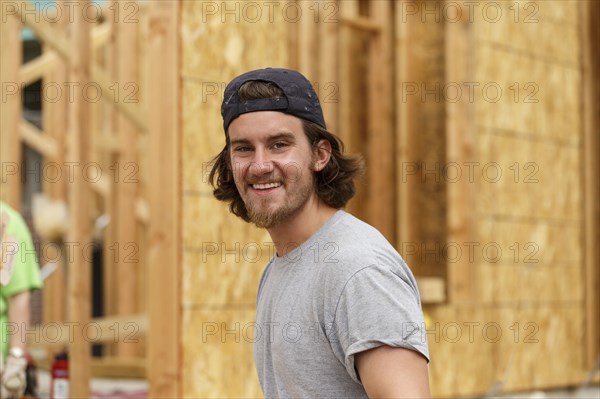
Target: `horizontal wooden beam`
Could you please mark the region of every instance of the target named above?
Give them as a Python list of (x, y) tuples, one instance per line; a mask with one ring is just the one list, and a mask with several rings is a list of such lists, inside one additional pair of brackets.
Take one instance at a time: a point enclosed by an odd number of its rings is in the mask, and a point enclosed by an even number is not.
[(105, 199), (110, 195), (111, 191), (111, 180), (107, 175), (103, 173), (95, 180), (89, 180), (90, 188)]
[[(48, 51), (23, 65), (20, 69), (20, 80), (24, 85), (28, 85), (42, 78), (44, 74), (48, 73), (51, 69), (55, 67), (60, 55), (55, 51)], [(92, 49), (95, 50), (105, 45), (110, 39), (112, 30), (110, 24), (105, 23), (92, 28)], [(52, 47), (51, 43), (48, 44)]]
[[(139, 379), (146, 379), (147, 364), (146, 359), (142, 357), (126, 358), (108, 356), (104, 356), (99, 358), (92, 358), (91, 363), (91, 375), (95, 378), (116, 378)], [(39, 369), (50, 370), (51, 366), (52, 360), (46, 357), (42, 358), (36, 357), (34, 353), (36, 365)]]
[(44, 74), (52, 70), (56, 65), (59, 58), (55, 51), (49, 51), (23, 65), (20, 69), (20, 80), (24, 85), (28, 85), (42, 78)]
[(422, 303), (425, 304), (438, 304), (446, 302), (446, 282), (444, 278), (440, 277), (416, 277), (416, 279)]
[(373, 33), (378, 33), (382, 30), (382, 26), (379, 23), (375, 22), (369, 18), (360, 16), (353, 17), (345, 17), (340, 20), (342, 24), (347, 26), (353, 28)]
[(62, 58), (67, 59), (69, 58), (70, 48), (67, 40), (62, 33), (55, 29), (53, 27), (46, 19), (37, 15), (33, 17), (28, 17), (27, 14), (23, 14), (27, 7), (14, 7), (24, 25), (32, 30), (39, 40), (53, 48)]
[(150, 224), (149, 223), (150, 217), (150, 211), (149, 206), (147, 201), (141, 198), (137, 198), (136, 200), (135, 207), (135, 214), (138, 219), (139, 220), (146, 225)]
[[(137, 103), (129, 102), (125, 102), (124, 99), (118, 98), (117, 101), (113, 101), (111, 102), (116, 108), (119, 111), (135, 125), (140, 131), (145, 132), (147, 129), (147, 125), (145, 121), (142, 117), (138, 106), (133, 105)], [(110, 93), (111, 81), (100, 66), (95, 64), (96, 65), (92, 65), (92, 80), (99, 85), (104, 94)], [(108, 99), (112, 97), (104, 95), (104, 98)], [(123, 84), (127, 82), (120, 82)]]
[(147, 335), (148, 327), (148, 319), (146, 314), (135, 314), (133, 315), (111, 316), (93, 319), (88, 323), (80, 328), (75, 329), (73, 323), (62, 323), (58, 322), (46, 323), (35, 327), (33, 331), (28, 331), (26, 337), (28, 346), (33, 348), (37, 347), (60, 346), (64, 346), (69, 345), (74, 338), (73, 335), (76, 331), (85, 334), (85, 339), (93, 343), (109, 343), (117, 341), (136, 341)]
[(56, 159), (58, 152), (58, 144), (55, 139), (44, 134), (44, 132), (23, 118), (20, 123), (20, 136), (22, 141), (27, 145), (38, 152), (46, 158), (51, 160)]
[(105, 45), (110, 40), (112, 32), (112, 28), (111, 24), (105, 22), (103, 24), (95, 26), (92, 30), (91, 36), (92, 49), (96, 50), (101, 47)]

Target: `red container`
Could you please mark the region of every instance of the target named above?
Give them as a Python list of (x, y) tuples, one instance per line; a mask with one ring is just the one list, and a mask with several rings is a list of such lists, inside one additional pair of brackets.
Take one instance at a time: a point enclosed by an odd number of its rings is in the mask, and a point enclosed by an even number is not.
[(61, 352), (56, 355), (52, 364), (51, 373), (51, 386), (50, 399), (69, 399), (69, 367), (68, 356), (66, 352)]

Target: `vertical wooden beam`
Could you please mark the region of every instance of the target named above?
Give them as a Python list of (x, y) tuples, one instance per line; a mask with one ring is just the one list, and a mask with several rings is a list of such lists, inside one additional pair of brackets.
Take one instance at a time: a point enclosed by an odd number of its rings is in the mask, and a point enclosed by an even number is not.
[(600, 4), (596, 2), (580, 2), (582, 57), (583, 75), (582, 80), (583, 128), (583, 181), (585, 193), (584, 198), (584, 219), (586, 295), (586, 324), (585, 367), (590, 368), (597, 364), (600, 358), (600, 322), (598, 315), (600, 308), (600, 252), (599, 248), (600, 238), (600, 141), (598, 133), (600, 129), (600, 85), (598, 81), (600, 73), (600, 52), (598, 45), (600, 38)]
[[(139, 266), (137, 254), (139, 249), (136, 238), (137, 220), (135, 214), (135, 202), (137, 195), (137, 182), (139, 178), (139, 168), (137, 162), (136, 127), (126, 116), (121, 115), (117, 116), (117, 134), (119, 138), (119, 149), (116, 167), (118, 173), (116, 181), (117, 202), (118, 206), (115, 210), (113, 216), (118, 222), (117, 242), (118, 250), (116, 277), (118, 282), (117, 289), (117, 315), (131, 315), (138, 312), (137, 299), (137, 288), (136, 277)], [(122, 21), (113, 26), (116, 30), (116, 48), (118, 96), (115, 101), (136, 101), (129, 95), (138, 84), (137, 67), (137, 23)], [(136, 355), (136, 345), (120, 341), (117, 347), (117, 355), (129, 357)], [(122, 2), (114, 1), (111, 7), (121, 7)], [(121, 10), (119, 15), (123, 15), (126, 10)]]
[(22, 157), (19, 127), (22, 109), (21, 98), (21, 84), (19, 80), (19, 71), (22, 61), (21, 22), (19, 16), (11, 11), (11, 7), (18, 8), (19, 4), (14, 2), (2, 1), (0, 32), (0, 46), (2, 55), (0, 59), (0, 73), (2, 98), (0, 100), (0, 156), (1, 162), (0, 199), (15, 209), (21, 209), (21, 181)]
[[(318, 49), (319, 53), (319, 60), (317, 85), (316, 90), (320, 98), (323, 111), (327, 126), (327, 130), (335, 134), (338, 133), (339, 124), (338, 105), (336, 100), (337, 96), (331, 95), (334, 89), (336, 93), (339, 89), (338, 70), (339, 18), (330, 12), (331, 7), (336, 7), (335, 10), (339, 9), (339, 1), (329, 1), (325, 2), (314, 2), (312, 6), (312, 12), (319, 16), (318, 35), (319, 45)], [(314, 47), (312, 50), (312, 57), (314, 57)], [(305, 18), (310, 18), (310, 14)]]
[(413, 55), (415, 42), (412, 33), (414, 29), (412, 27), (413, 17), (405, 21), (402, 7), (395, 7), (396, 64), (395, 89), (396, 115), (395, 126), (397, 159), (396, 163), (397, 211), (397, 234), (396, 245), (399, 250), (404, 249), (404, 244), (412, 240), (415, 235), (413, 228), (414, 224), (412, 207), (414, 202), (415, 184), (415, 179), (406, 179), (406, 168), (414, 163), (414, 142), (411, 138), (415, 132), (414, 123), (414, 107), (417, 106), (415, 96), (404, 98), (402, 87), (402, 82), (414, 82), (414, 70), (416, 66)]
[[(288, 66), (290, 69), (299, 70), (300, 65), (299, 64), (300, 50), (299, 45), (300, 39), (300, 32), (299, 21), (294, 23), (288, 23), (287, 25), (289, 33), (288, 44), (289, 48), (288, 61)], [(300, 6), (297, 7), (300, 9)]]
[[(356, 36), (354, 32), (354, 28), (345, 24), (340, 24), (339, 59), (339, 125), (338, 123), (339, 131), (335, 133), (343, 140), (347, 150), (353, 149), (351, 132), (353, 128), (353, 104), (357, 101), (353, 96), (353, 63), (355, 63), (354, 43)], [(359, 14), (358, 0), (347, 0), (339, 2), (340, 9), (339, 14), (341, 19), (356, 18)]]
[(312, 82), (318, 78), (318, 55), (316, 50), (318, 46), (317, 36), (318, 32), (318, 25), (311, 8), (319, 5), (315, 2), (310, 2), (298, 0), (299, 7), (302, 11), (302, 15), (298, 23), (298, 34), (299, 38), (298, 45), (298, 70), (308, 78)]
[(181, 397), (181, 299), (180, 281), (181, 277), (181, 203), (180, 148), (181, 143), (180, 120), (180, 96), (181, 90), (180, 67), (180, 47), (178, 31), (180, 24), (180, 1), (151, 1), (149, 7), (149, 82), (148, 92), (149, 98), (148, 121), (150, 167), (149, 173), (154, 182), (149, 188), (150, 222), (149, 230), (148, 279), (148, 315), (149, 319), (147, 360), (148, 364), (149, 396), (154, 398)]
[(368, 81), (368, 140), (369, 166), (368, 170), (369, 192), (369, 222), (377, 228), (389, 241), (394, 242), (396, 221), (395, 212), (395, 190), (390, 187), (391, 183), (395, 181), (393, 112), (393, 86), (392, 27), (392, 2), (384, 1), (369, 2), (369, 13), (372, 20), (379, 24), (380, 28), (379, 32), (373, 35), (369, 48)]
[[(356, 57), (364, 52), (369, 39), (372, 33), (348, 22), (360, 19), (360, 0), (344, 0), (339, 2), (340, 35), (339, 44), (339, 101), (338, 105), (339, 111), (339, 122), (337, 134), (344, 142), (346, 152), (360, 154), (366, 159), (365, 137), (367, 136), (366, 126), (368, 113), (367, 106), (367, 99), (365, 93), (368, 83), (365, 78), (367, 71), (367, 57)], [(346, 207), (349, 212), (363, 220), (368, 220), (368, 207), (366, 206), (368, 198), (368, 187), (362, 178), (356, 181), (356, 194)]]
[[(117, 270), (118, 266), (115, 249), (118, 244), (118, 229), (119, 221), (116, 216), (118, 207), (118, 193), (113, 184), (109, 194), (105, 199), (105, 212), (109, 218), (109, 222), (104, 233), (103, 264), (103, 271), (104, 285), (103, 289), (104, 301), (104, 310), (106, 315), (112, 315), (117, 314), (118, 290)], [(111, 23), (111, 38), (104, 49), (104, 68), (112, 80), (117, 73), (118, 54), (116, 50), (117, 44), (117, 24), (121, 18), (112, 18), (104, 23)], [(118, 112), (111, 102), (107, 101), (102, 103), (104, 115), (104, 127), (102, 135), (112, 141), (116, 135), (117, 117)], [(112, 166), (117, 164), (118, 159), (117, 148), (112, 148), (105, 153), (105, 163)], [(112, 356), (116, 355), (117, 345), (113, 343), (107, 343), (104, 348), (106, 354)], [(113, 175), (111, 181), (115, 182), (115, 174), (119, 171), (112, 168), (111, 172)]]
[[(69, 106), (69, 122), (68, 126), (69, 144), (67, 155), (68, 162), (72, 162), (74, 169), (68, 195), (70, 216), (67, 241), (75, 248), (67, 255), (68, 269), (68, 321), (75, 323), (74, 336), (70, 346), (70, 397), (90, 397), (91, 358), (89, 341), (84, 339), (83, 328), (89, 323), (91, 316), (91, 266), (88, 254), (91, 243), (91, 221), (89, 210), (91, 194), (88, 182), (84, 178), (84, 168), (88, 158), (89, 125), (88, 127), (89, 105), (82, 90), (74, 90), (72, 100)], [(89, 5), (89, 0), (84, 0), (75, 4), (69, 39), (72, 49), (69, 59), (69, 82), (79, 82), (79, 89), (90, 83), (90, 24), (84, 17), (85, 7)]]
[[(57, 150), (55, 159), (50, 160), (44, 159), (44, 165), (48, 165), (48, 161), (61, 166), (61, 172), (64, 172), (65, 159), (68, 106), (67, 96), (60, 96), (55, 101), (46, 101), (42, 97), (43, 123), (43, 130), (52, 138), (56, 140)], [(66, 257), (63, 253), (60, 259), (61, 263), (52, 276), (44, 283), (43, 296), (43, 319), (45, 323), (65, 321), (66, 303), (65, 286), (66, 282), (65, 263)], [(46, 195), (54, 200), (67, 202), (67, 185), (68, 179), (64, 173), (61, 178), (56, 181), (43, 180), (43, 190)], [(64, 87), (67, 80), (67, 62), (61, 57), (57, 57), (55, 66), (43, 76), (43, 84), (49, 84)], [(55, 28), (60, 35), (65, 35), (68, 18), (64, 16), (54, 23)], [(65, 0), (57, 0), (57, 8), (63, 9)], [(54, 51), (51, 47), (45, 44), (43, 48), (44, 53)]]
[[(457, 182), (447, 185), (447, 243), (465, 243), (474, 241), (474, 193), (473, 184), (466, 179), (461, 179)], [(469, 105), (466, 96), (462, 96), (457, 102), (446, 102), (446, 111), (447, 163), (460, 163), (473, 161), (474, 153), (474, 128), (470, 119)], [(469, 25), (464, 19), (458, 23), (446, 23), (445, 31), (446, 82), (464, 82), (469, 81), (468, 57), (470, 52)], [(451, 302), (460, 302), (467, 301), (472, 297), (473, 289), (473, 272), (474, 266), (466, 256), (448, 266), (448, 297)], [(466, 15), (466, 10), (462, 9), (462, 16)]]

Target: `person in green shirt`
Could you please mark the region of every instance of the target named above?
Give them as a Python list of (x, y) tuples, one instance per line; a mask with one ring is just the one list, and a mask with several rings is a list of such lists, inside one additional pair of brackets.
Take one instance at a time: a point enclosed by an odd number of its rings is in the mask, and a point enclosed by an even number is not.
[(0, 236), (2, 244), (0, 263), (0, 359), (0, 385), (2, 398), (20, 397), (26, 387), (25, 372), (27, 362), (25, 356), (25, 341), (22, 333), (30, 322), (30, 305), (31, 291), (42, 287), (42, 281), (30, 231), (20, 214), (5, 203), (0, 201)]

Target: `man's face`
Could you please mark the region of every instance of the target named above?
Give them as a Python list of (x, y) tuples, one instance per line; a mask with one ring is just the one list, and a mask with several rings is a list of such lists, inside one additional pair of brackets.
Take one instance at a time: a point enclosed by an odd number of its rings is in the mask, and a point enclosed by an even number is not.
[(231, 123), (228, 130), (230, 141), (230, 154), (235, 184), (247, 208), (251, 221), (260, 227), (268, 228), (278, 225), (299, 212), (314, 195), (313, 152), (305, 135), (301, 120), (296, 117), (276, 111), (260, 111), (242, 114)]

